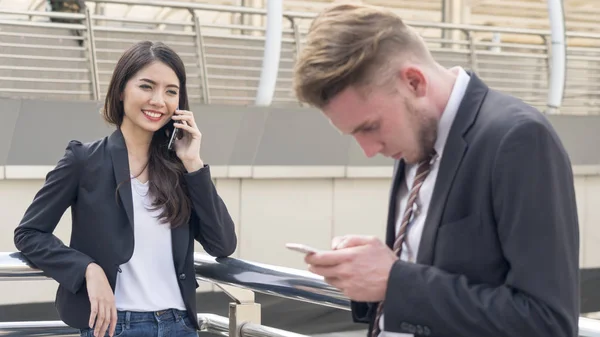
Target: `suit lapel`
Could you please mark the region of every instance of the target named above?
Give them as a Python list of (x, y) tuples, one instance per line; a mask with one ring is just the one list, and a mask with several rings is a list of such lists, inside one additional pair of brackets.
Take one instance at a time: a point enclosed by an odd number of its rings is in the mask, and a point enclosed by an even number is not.
[(112, 161), (116, 185), (118, 186), (118, 194), (126, 212), (129, 222), (132, 227), (134, 223), (133, 219), (133, 206), (131, 185), (130, 172), (128, 160), (128, 154), (124, 139), (121, 131), (118, 129), (109, 136), (110, 153)]
[(460, 105), (448, 136), (441, 160), (439, 169), (421, 239), (417, 259), (417, 263), (429, 265), (433, 264), (435, 243), (438, 229), (441, 221), (449, 192), (457, 172), (468, 147), (468, 144), (464, 137), (471, 126), (474, 122), (488, 90), (487, 86), (473, 73), (468, 72), (471, 78), (463, 99)]
[[(119, 186), (118, 191), (119, 197), (124, 207), (131, 226), (134, 227), (134, 215), (133, 208), (132, 191), (127, 149), (123, 135), (121, 131), (118, 129), (109, 136), (109, 145), (116, 185)], [(188, 222), (172, 229), (171, 234), (172, 246), (175, 268), (178, 273), (182, 273), (185, 262), (190, 234), (189, 232), (190, 228)]]
[(405, 176), (404, 170), (405, 168), (405, 164), (404, 160), (401, 160), (396, 163), (395, 171), (393, 176), (393, 180), (390, 198), (389, 197), (390, 202), (388, 208), (387, 230), (386, 237), (386, 244), (391, 248), (395, 240), (395, 226), (397, 215), (398, 201), (397, 197), (398, 193), (398, 189)]
[(433, 260), (434, 245), (441, 218), (450, 188), (453, 180), (460, 165), (467, 146), (466, 142), (460, 137), (451, 137), (452, 131), (445, 146), (441, 160), (435, 187), (430, 202), (429, 210), (424, 227), (417, 257), (418, 263), (427, 264), (432, 264)]

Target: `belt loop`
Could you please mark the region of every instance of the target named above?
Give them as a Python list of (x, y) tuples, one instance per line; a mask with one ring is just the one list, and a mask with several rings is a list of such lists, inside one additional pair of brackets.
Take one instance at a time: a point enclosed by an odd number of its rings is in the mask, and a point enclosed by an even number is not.
[(125, 327), (126, 329), (130, 329), (130, 321), (131, 313), (130, 311), (126, 311), (125, 316)]
[(175, 322), (179, 322), (179, 321), (181, 317), (178, 311), (178, 310), (175, 309), (171, 309), (171, 311), (175, 320)]

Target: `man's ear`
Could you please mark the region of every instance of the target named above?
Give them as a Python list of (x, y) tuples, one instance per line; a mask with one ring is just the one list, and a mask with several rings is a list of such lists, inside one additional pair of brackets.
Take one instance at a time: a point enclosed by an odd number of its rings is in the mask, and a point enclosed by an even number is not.
[(427, 92), (427, 80), (424, 73), (418, 68), (413, 66), (409, 66), (404, 68), (400, 72), (400, 76), (402, 80), (408, 88), (409, 91), (418, 98), (426, 96)]

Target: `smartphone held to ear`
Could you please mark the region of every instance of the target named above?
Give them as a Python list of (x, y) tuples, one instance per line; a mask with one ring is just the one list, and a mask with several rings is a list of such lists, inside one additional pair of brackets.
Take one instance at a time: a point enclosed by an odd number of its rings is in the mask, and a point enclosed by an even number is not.
[[(174, 123), (181, 123), (176, 121), (172, 120), (170, 122), (172, 128), (171, 132), (171, 136), (168, 145), (168, 150), (174, 150), (175, 142), (176, 139), (180, 139), (182, 136), (179, 134), (183, 131), (178, 128), (174, 126)], [(176, 111), (180, 110), (177, 107)]]
[[(173, 125), (172, 128), (170, 140), (168, 144), (168, 150), (174, 150), (174, 142), (177, 138), (180, 131), (180, 130)], [(173, 120), (172, 124), (176, 123)]]

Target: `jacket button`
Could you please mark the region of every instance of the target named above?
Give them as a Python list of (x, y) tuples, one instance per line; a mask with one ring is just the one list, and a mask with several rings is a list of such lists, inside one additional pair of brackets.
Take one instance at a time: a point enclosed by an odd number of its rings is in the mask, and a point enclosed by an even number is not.
[(414, 334), (415, 334), (417, 330), (416, 328), (417, 327), (411, 324), (409, 326), (409, 333)]
[(179, 279), (181, 280), (185, 280), (186, 279), (186, 275), (182, 273), (182, 274), (179, 275)]

